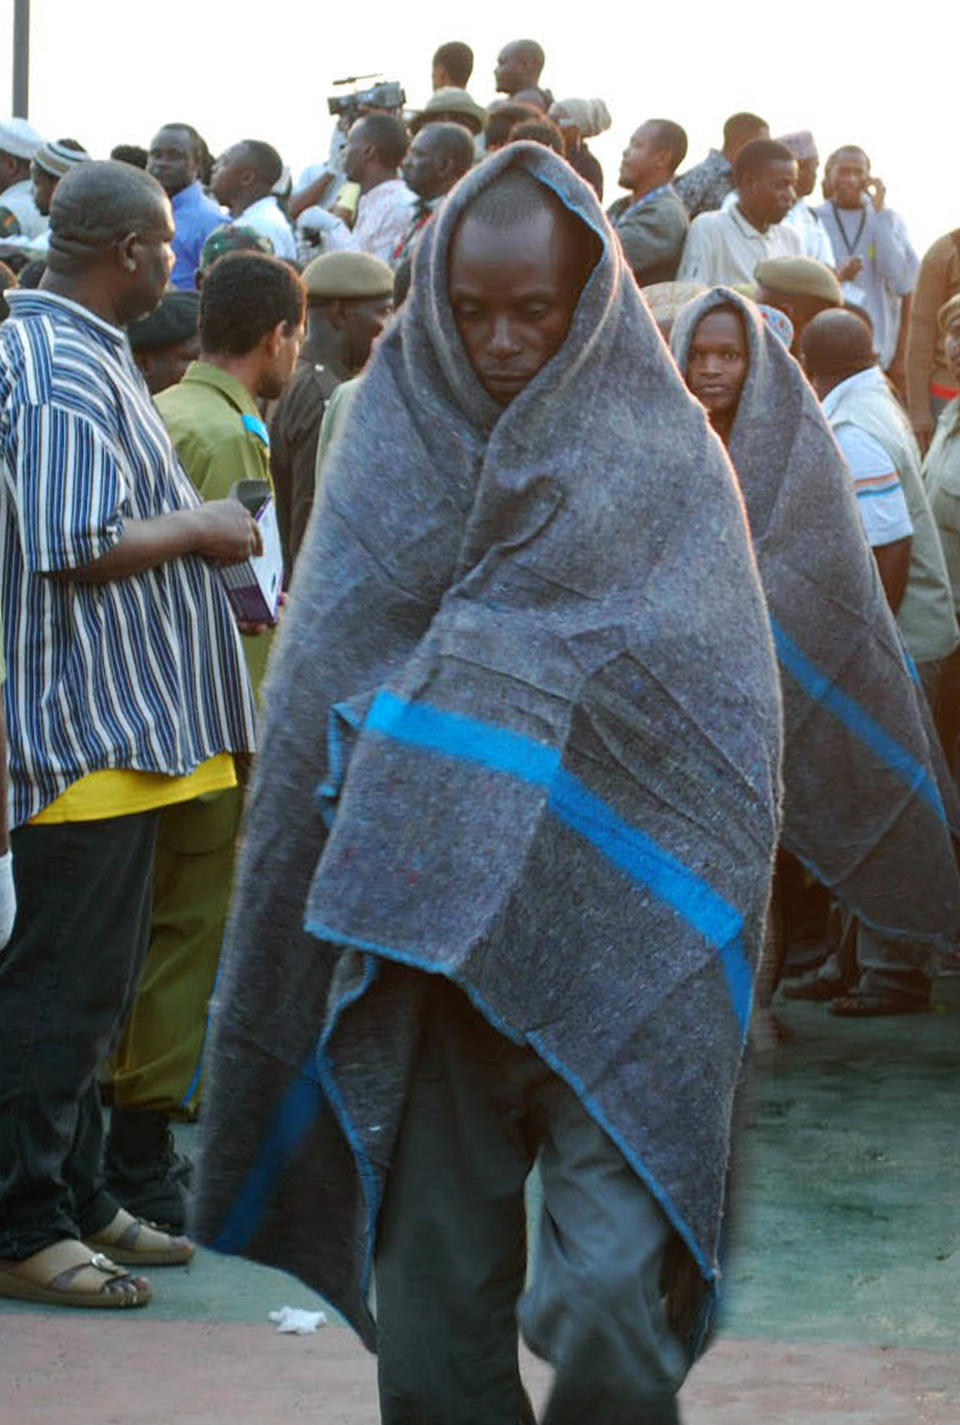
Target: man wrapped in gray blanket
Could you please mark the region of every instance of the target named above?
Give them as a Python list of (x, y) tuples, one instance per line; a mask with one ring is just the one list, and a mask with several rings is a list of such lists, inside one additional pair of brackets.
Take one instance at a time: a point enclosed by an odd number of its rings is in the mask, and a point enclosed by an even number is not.
[[(772, 641), (739, 496), (723, 450), (672, 364), (592, 191), (550, 150), (530, 144), (509, 146), (465, 176), (423, 235), (408, 305), (383, 340), (330, 454), (265, 691), (265, 717), (213, 1030), (196, 1229), (213, 1247), (287, 1268), (323, 1292), (378, 1354), (382, 1419), (390, 1425), (481, 1425), (534, 1420), (518, 1371), (518, 1332), (557, 1372), (544, 1418), (552, 1425), (666, 1425), (679, 1419), (676, 1395), (704, 1339), (713, 1302), (732, 1112), (778, 829), (780, 710)], [(534, 1269), (528, 1285), (523, 1183), (536, 1162), (544, 1191)]]

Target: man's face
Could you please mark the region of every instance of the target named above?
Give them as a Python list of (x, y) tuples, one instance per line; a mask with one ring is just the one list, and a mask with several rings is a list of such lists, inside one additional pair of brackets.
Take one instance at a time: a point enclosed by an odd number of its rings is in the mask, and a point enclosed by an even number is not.
[(33, 200), (40, 214), (44, 216), (48, 216), (53, 195), (59, 180), (34, 164), (31, 169), (32, 191)]
[(124, 265), (123, 271), (127, 277), (126, 289), (119, 298), (118, 311), (124, 324), (148, 313), (157, 306), (168, 284), (175, 260), (171, 245), (175, 230), (169, 200), (164, 198), (151, 213), (146, 214), (137, 229), (126, 256), (126, 261), (133, 261), (132, 271)]
[(365, 171), (370, 147), (365, 138), (364, 121), (360, 118), (354, 122), (349, 132), (342, 156), (343, 167), (346, 178), (352, 182), (361, 182)]
[(945, 332), (944, 347), (947, 361), (953, 373), (955, 379), (960, 380), (960, 313), (952, 318), (948, 324)]
[(344, 303), (344, 330), (347, 348), (347, 363), (352, 373), (361, 370), (368, 360), (373, 344), (380, 334), (393, 309), (392, 297), (385, 297), (366, 300), (351, 300)]
[(484, 389), (500, 405), (505, 406), (519, 394), (564, 343), (579, 298), (580, 278), (580, 250), (570, 223), (547, 207), (504, 231), (497, 231), (466, 214), (450, 244), (449, 295), (455, 321), (469, 360)]
[(661, 181), (666, 177), (663, 162), (663, 147), (658, 142), (658, 133), (655, 125), (648, 123), (643, 125), (634, 132), (627, 147), (622, 154), (619, 182), (622, 187), (638, 191), (655, 179)]
[(741, 197), (746, 200), (753, 215), (767, 224), (776, 224), (784, 218), (796, 201), (797, 163), (794, 159), (786, 160), (774, 159), (769, 162), (756, 174), (748, 175), (741, 189)]
[(235, 145), (218, 158), (214, 167), (211, 180), (212, 191), (219, 202), (230, 209), (240, 197), (243, 191), (248, 170), (248, 166), (245, 161), (245, 151), (243, 145)]
[(831, 168), (830, 175), (832, 196), (840, 208), (854, 208), (860, 206), (864, 190), (869, 177), (869, 168), (863, 156), (853, 151), (841, 151)]
[(710, 416), (729, 415), (735, 412), (747, 374), (748, 358), (745, 335), (740, 317), (732, 311), (714, 311), (704, 317), (697, 328), (689, 352), (686, 380), (691, 393), (700, 401)]
[(428, 201), (446, 192), (452, 185), (452, 175), (448, 161), (439, 153), (435, 137), (431, 135), (431, 125), (427, 125), (414, 138), (402, 165), (402, 175), (407, 186), (421, 198)]
[(803, 198), (812, 194), (815, 188), (819, 165), (819, 160), (816, 156), (798, 161), (798, 173), (796, 191), (798, 198)]
[(530, 79), (527, 66), (523, 57), (523, 53), (514, 46), (507, 45), (499, 54), (494, 74), (496, 91), (512, 94), (528, 86)]
[(154, 137), (149, 150), (147, 170), (161, 185), (171, 197), (181, 191), (195, 181), (198, 175), (197, 157), (190, 136), (183, 130), (176, 127), (162, 128)]
[(199, 337), (195, 336), (181, 342), (136, 354), (137, 363), (142, 372), (151, 395), (155, 395), (180, 382), (188, 367), (199, 355)]

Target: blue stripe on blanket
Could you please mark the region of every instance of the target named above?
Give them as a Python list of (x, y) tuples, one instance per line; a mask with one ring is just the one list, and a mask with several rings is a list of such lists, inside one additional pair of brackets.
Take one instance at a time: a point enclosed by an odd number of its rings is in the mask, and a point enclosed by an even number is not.
[(770, 619), (777, 655), (782, 666), (808, 694), (816, 702), (831, 712), (852, 733), (871, 749), (881, 761), (911, 789), (916, 791), (946, 823), (947, 817), (940, 792), (928, 770), (869, 715), (857, 702), (834, 683), (790, 638), (774, 619)]
[(211, 1246), (216, 1251), (231, 1255), (242, 1253), (255, 1233), (284, 1169), (299, 1147), (318, 1114), (325, 1097), (317, 1075), (316, 1055), (312, 1053), (285, 1092), (269, 1129), (260, 1146), (259, 1152), (227, 1219)]
[(373, 701), (365, 727), (400, 742), (477, 764), (550, 790), (549, 807), (556, 817), (586, 839), (635, 882), (642, 885), (685, 918), (704, 939), (718, 950), (731, 1001), (742, 1031), (746, 1029), (751, 1007), (752, 973), (742, 945), (742, 919), (738, 912), (701, 878), (624, 819), (560, 765), (560, 753), (528, 737), (429, 705), (411, 703), (382, 690)]

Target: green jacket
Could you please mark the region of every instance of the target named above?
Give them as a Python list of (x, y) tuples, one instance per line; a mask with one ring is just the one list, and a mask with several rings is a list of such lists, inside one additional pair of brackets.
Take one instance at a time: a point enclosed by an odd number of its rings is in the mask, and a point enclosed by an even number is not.
[[(201, 497), (207, 501), (226, 498), (237, 481), (244, 479), (270, 480), (269, 435), (253, 397), (237, 378), (207, 363), (198, 360), (190, 365), (181, 382), (161, 392), (155, 400), (181, 461)], [(253, 688), (258, 692), (272, 643), (272, 633), (244, 637), (243, 643)]]

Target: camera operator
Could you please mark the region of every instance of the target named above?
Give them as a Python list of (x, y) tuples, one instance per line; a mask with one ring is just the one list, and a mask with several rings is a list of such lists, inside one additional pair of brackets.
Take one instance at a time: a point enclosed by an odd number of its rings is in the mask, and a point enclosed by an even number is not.
[(399, 118), (378, 112), (358, 119), (351, 128), (344, 153), (344, 169), (348, 180), (360, 185), (360, 194), (353, 234), (359, 248), (390, 262), (410, 228), (417, 199), (398, 173), (408, 147), (407, 131)]
[(384, 82), (347, 95), (335, 95), (328, 100), (329, 113), (337, 117), (326, 162), (310, 165), (303, 171), (287, 205), (287, 210), (291, 220), (296, 222), (307, 208), (319, 207), (329, 212), (335, 205), (341, 188), (346, 181), (343, 165), (343, 156), (349, 131), (358, 118), (374, 113), (385, 113), (401, 119), (406, 95), (398, 82)]

